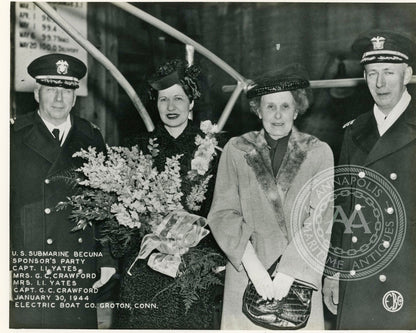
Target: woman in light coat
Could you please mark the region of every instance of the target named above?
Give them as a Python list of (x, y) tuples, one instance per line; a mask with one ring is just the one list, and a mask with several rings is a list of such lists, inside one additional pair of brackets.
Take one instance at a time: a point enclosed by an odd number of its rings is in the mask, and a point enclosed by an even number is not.
[[(293, 124), (297, 116), (305, 112), (309, 105), (307, 90), (309, 82), (301, 73), (298, 66), (292, 65), (277, 75), (260, 79), (247, 93), (251, 108), (261, 119), (263, 128), (231, 139), (224, 148), (219, 165), (213, 201), (208, 218), (208, 222), (215, 238), (229, 260), (226, 271), (221, 329), (264, 329), (250, 321), (242, 312), (242, 298), (249, 278), (262, 298), (281, 300), (287, 294), (294, 280), (313, 287), (311, 315), (305, 329), (324, 329), (321, 287), (322, 273), (328, 248), (332, 222), (333, 156), (329, 146), (310, 135), (299, 132)], [(275, 277), (270, 277), (266, 270), (281, 256)]]

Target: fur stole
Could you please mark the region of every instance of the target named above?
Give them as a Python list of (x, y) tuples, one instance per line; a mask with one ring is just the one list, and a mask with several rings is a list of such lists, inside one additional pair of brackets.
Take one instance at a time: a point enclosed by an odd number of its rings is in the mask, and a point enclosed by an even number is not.
[(287, 238), (288, 234), (282, 207), (282, 201), (285, 195), (306, 157), (309, 150), (310, 150), (319, 143), (318, 139), (310, 135), (300, 132), (294, 127), (293, 127), (288, 144), (288, 148), (276, 177), (274, 177), (271, 164), (269, 148), (264, 136), (264, 129), (247, 133), (237, 138), (234, 142), (234, 146), (245, 153), (245, 159), (254, 172), (259, 183), (275, 212), (279, 226)]

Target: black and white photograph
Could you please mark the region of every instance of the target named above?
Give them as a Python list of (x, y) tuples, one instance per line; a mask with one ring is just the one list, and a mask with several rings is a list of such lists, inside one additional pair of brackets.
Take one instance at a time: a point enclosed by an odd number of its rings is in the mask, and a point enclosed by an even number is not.
[(4, 216), (3, 244), (5, 261), (3, 325), (6, 330), (217, 330), (341, 330), (416, 330), (416, 41), (416, 2), (309, 2), (243, 1), (37, 2), (15, 1), (2, 4), (4, 45), (4, 105), (9, 108), (4, 131)]

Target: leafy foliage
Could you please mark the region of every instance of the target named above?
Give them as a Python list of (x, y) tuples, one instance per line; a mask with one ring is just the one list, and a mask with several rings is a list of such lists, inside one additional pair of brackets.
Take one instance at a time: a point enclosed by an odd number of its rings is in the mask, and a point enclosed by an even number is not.
[(182, 297), (186, 312), (188, 312), (192, 305), (199, 300), (201, 294), (212, 287), (223, 285), (222, 269), (218, 270), (225, 265), (225, 258), (216, 250), (209, 247), (204, 248), (191, 248), (188, 253), (183, 256), (179, 276), (167, 287), (155, 295), (154, 299), (168, 290), (177, 290)]
[(78, 178), (78, 174), (75, 169), (68, 169), (63, 171), (59, 174), (52, 177), (51, 176), (51, 181), (58, 182), (62, 182), (68, 187), (73, 190), (77, 188), (80, 178)]
[(86, 226), (96, 222), (100, 222), (113, 220), (114, 216), (111, 212), (111, 205), (117, 201), (116, 195), (93, 189), (86, 189), (80, 194), (78, 194), (68, 197), (68, 201), (59, 203), (56, 208), (59, 211), (71, 207), (72, 209), (69, 218), (77, 223), (75, 227), (70, 231), (84, 230)]

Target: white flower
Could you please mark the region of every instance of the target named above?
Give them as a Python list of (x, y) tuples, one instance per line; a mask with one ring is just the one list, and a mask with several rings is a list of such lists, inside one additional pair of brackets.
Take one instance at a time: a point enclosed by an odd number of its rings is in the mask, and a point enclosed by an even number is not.
[[(88, 212), (87, 204), (93, 203), (99, 216), (105, 216), (109, 212), (119, 224), (131, 228), (138, 228), (158, 216), (162, 217), (173, 211), (183, 209), (182, 200), (184, 195), (181, 191), (182, 183), (180, 161), (183, 155), (177, 155), (166, 159), (164, 171), (159, 172), (153, 164), (155, 152), (157, 145), (156, 138), (149, 141), (149, 150), (153, 150), (153, 154), (145, 154), (135, 146), (131, 148), (123, 147), (113, 147), (107, 146), (107, 153), (97, 153), (96, 148), (90, 148), (79, 151), (73, 155), (86, 161), (77, 171), (83, 174), (83, 179), (77, 183), (88, 190), (92, 190), (98, 195), (93, 199), (72, 199), (76, 205), (77, 216), (81, 219), (89, 216), (82, 216), (83, 211)], [(188, 209), (198, 210), (205, 197), (206, 185), (210, 176), (206, 176), (210, 166), (210, 162), (214, 155), (217, 142), (214, 135), (206, 134), (195, 138), (197, 149), (191, 162), (191, 169), (188, 174), (188, 179), (191, 183), (192, 189), (184, 201)], [(208, 133), (216, 128), (209, 120), (201, 124), (201, 128)], [(113, 198), (110, 204), (107, 198)]]
[(201, 122), (200, 127), (201, 131), (206, 134), (213, 134), (218, 132), (218, 127), (215, 123), (215, 125), (212, 124), (210, 120), (206, 120)]
[(195, 169), (199, 175), (203, 175), (208, 171), (209, 167), (209, 161), (206, 159), (202, 157), (195, 157), (191, 162), (191, 167), (194, 171)]
[(207, 190), (209, 181), (212, 177), (212, 175), (207, 176), (202, 182), (193, 186), (191, 192), (187, 197), (186, 200), (186, 204), (188, 208), (194, 211), (198, 211), (201, 207), (201, 203), (206, 199), (205, 194)]
[(192, 181), (195, 177), (195, 172), (199, 175), (204, 176), (209, 169), (209, 165), (215, 154), (216, 154), (215, 149), (218, 143), (214, 135), (218, 130), (217, 125), (214, 125), (208, 120), (201, 122), (200, 129), (206, 134), (204, 138), (199, 135), (195, 136), (195, 143), (198, 147), (194, 154), (194, 158), (191, 162), (191, 171), (188, 172), (188, 178)]
[(111, 208), (111, 212), (114, 213), (116, 218), (120, 225), (124, 225), (129, 227), (131, 228), (136, 227), (140, 227), (140, 222), (136, 221), (134, 221), (127, 210), (123, 205), (117, 204), (113, 204)]

